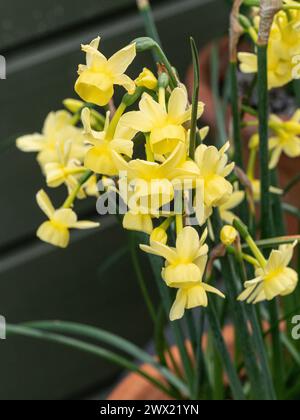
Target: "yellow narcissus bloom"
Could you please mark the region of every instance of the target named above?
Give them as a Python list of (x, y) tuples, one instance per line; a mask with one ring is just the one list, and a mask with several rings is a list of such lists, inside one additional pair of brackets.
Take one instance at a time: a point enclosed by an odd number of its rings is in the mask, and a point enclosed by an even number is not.
[(75, 212), (70, 209), (64, 208), (57, 210), (55, 210), (49, 198), (45, 192), (42, 189), (37, 195), (37, 200), (38, 204), (41, 209), (50, 220), (41, 225), (37, 232), (37, 236), (43, 241), (58, 247), (65, 248), (68, 246), (70, 239), (69, 229), (89, 229), (98, 227), (99, 223), (90, 222), (88, 221), (78, 221)]
[(224, 245), (229, 246), (233, 244), (236, 240), (238, 236), (236, 229), (232, 226), (227, 225), (222, 228), (220, 236), (221, 241)]
[(114, 95), (114, 85), (122, 85), (130, 94), (134, 93), (136, 87), (134, 81), (124, 74), (129, 66), (136, 57), (136, 47), (134, 43), (119, 51), (108, 60), (103, 54), (98, 51), (100, 40), (100, 36), (91, 42), (90, 45), (83, 45), (82, 49), (86, 54), (86, 65), (80, 65), (78, 71), (79, 77), (76, 82), (75, 86), (75, 90), (80, 97), (87, 102), (101, 106), (106, 106)]
[(66, 111), (51, 112), (46, 119), (43, 127), (42, 134), (25, 135), (17, 139), (16, 143), (18, 148), (24, 152), (38, 152), (38, 161), (43, 169), (47, 163), (57, 162), (57, 145), (71, 141), (72, 141), (72, 151), (71, 158), (82, 160), (86, 150), (84, 143), (84, 138), (81, 130), (73, 126), (72, 121), (72, 115)]
[[(66, 184), (69, 192), (70, 192), (76, 187), (78, 182), (77, 179), (81, 175), (87, 170), (80, 165), (80, 163), (76, 160), (71, 158), (72, 154), (72, 149), (73, 145), (71, 140), (66, 143), (61, 142), (57, 144), (57, 161), (55, 162), (47, 163), (44, 168), (44, 173), (45, 171), (47, 185), (52, 188), (56, 188), (62, 185), (62, 184)], [(82, 193), (79, 194), (79, 198), (82, 198)], [(83, 196), (85, 196), (84, 192)]]
[(86, 107), (82, 112), (82, 120), (84, 127), (84, 134), (86, 141), (93, 146), (86, 153), (84, 161), (84, 166), (98, 174), (110, 176), (114, 176), (118, 174), (118, 170), (114, 162), (113, 153), (121, 154), (131, 158), (133, 153), (133, 144), (132, 139), (136, 132), (119, 124), (118, 125), (114, 134), (114, 138), (110, 138), (108, 130), (109, 128), (109, 113), (107, 113), (106, 123), (103, 132), (98, 132), (91, 129), (91, 111)]
[(220, 151), (216, 147), (212, 146), (201, 145), (196, 149), (195, 156), (195, 161), (198, 168), (197, 178), (199, 182), (197, 188), (201, 190), (197, 197), (203, 197), (203, 200), (197, 200), (195, 206), (199, 223), (203, 225), (211, 213), (213, 208), (221, 206), (228, 202), (233, 192), (233, 187), (230, 182), (225, 179), (233, 170), (235, 165), (234, 163), (228, 164), (228, 157), (226, 153), (230, 146), (228, 142)]
[(297, 286), (298, 280), (298, 275), (296, 271), (288, 267), (292, 259), (294, 250), (296, 243), (292, 245), (283, 245), (279, 247), (279, 250), (273, 250), (269, 258), (264, 267), (261, 267), (256, 270), (256, 278), (253, 280), (245, 283), (246, 290), (239, 296), (239, 300), (243, 301), (247, 300), (248, 303), (258, 303), (266, 300), (270, 301), (277, 296), (285, 296), (293, 293)]
[(173, 200), (176, 187), (181, 188), (181, 182), (175, 182), (177, 173), (182, 175), (191, 176), (189, 168), (185, 171), (184, 167), (186, 160), (186, 146), (180, 142), (171, 155), (161, 164), (155, 162), (151, 162), (138, 159), (127, 162), (117, 153), (113, 153), (117, 170), (126, 172), (129, 183), (128, 187), (133, 192), (129, 198), (125, 200), (132, 212), (138, 214), (159, 215), (159, 209)]
[(223, 221), (229, 224), (232, 224), (234, 219), (236, 218), (236, 216), (231, 210), (235, 209), (237, 207), (244, 201), (245, 197), (245, 192), (243, 191), (234, 191), (228, 200), (223, 204), (219, 207), (220, 216)]
[(156, 90), (158, 85), (158, 81), (154, 74), (148, 69), (144, 67), (143, 71), (135, 81), (136, 85), (139, 87), (144, 87), (150, 90)]
[[(155, 154), (162, 155), (168, 154), (172, 152), (179, 142), (186, 144), (187, 140), (187, 131), (184, 124), (191, 120), (191, 115), (192, 109), (188, 105), (188, 96), (185, 88), (181, 87), (173, 90), (169, 99), (168, 108), (163, 94), (159, 104), (149, 94), (145, 93), (142, 98), (139, 105), (140, 111), (133, 111), (126, 114), (122, 117), (122, 123), (129, 127), (133, 128), (140, 132), (146, 133), (150, 133), (150, 143), (152, 150)], [(199, 101), (198, 118), (202, 115), (204, 108), (204, 104)]]
[(274, 115), (270, 116), (270, 125), (275, 135), (269, 139), (269, 145), (271, 152), (270, 169), (274, 169), (277, 165), (280, 159), (282, 153), (286, 154), (288, 157), (293, 158), (300, 156), (300, 110), (297, 110), (296, 112), (290, 120), (286, 121), (281, 120), (278, 116)]
[[(281, 87), (289, 83), (293, 78), (293, 72), (295, 65), (292, 59), (300, 53), (300, 47), (299, 26), (300, 14), (299, 10), (289, 10), (288, 14), (281, 10), (276, 16), (272, 25), (268, 47), (268, 81), (269, 89)], [(247, 73), (256, 73), (258, 69), (258, 60), (256, 54), (246, 53), (240, 53), (239, 58), (241, 65), (240, 67), (242, 72)], [(258, 30), (260, 18), (256, 16), (255, 25)]]
[(163, 279), (169, 287), (179, 289), (177, 295), (176, 299), (170, 313), (170, 319), (173, 321), (182, 318), (186, 309), (191, 309), (200, 306), (208, 306), (207, 292), (215, 293), (224, 299), (224, 294), (213, 287), (203, 282), (203, 278), (207, 263), (208, 257), (208, 248), (205, 244), (207, 236), (207, 230), (200, 240), (196, 230), (191, 227), (185, 227), (182, 232), (178, 235), (176, 243), (176, 248), (169, 247), (159, 242), (151, 241), (150, 246), (142, 245), (140, 246), (143, 251), (154, 255), (163, 257), (166, 261), (162, 274)]

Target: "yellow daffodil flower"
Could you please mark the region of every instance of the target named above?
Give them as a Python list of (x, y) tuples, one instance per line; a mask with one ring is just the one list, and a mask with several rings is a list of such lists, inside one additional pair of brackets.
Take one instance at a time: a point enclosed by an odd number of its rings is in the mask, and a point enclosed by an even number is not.
[(182, 318), (186, 309), (191, 309), (200, 306), (208, 306), (207, 291), (216, 294), (223, 298), (223, 294), (213, 287), (203, 282), (203, 278), (207, 263), (208, 257), (208, 248), (205, 243), (208, 234), (206, 230), (200, 240), (196, 230), (191, 227), (185, 227), (182, 232), (178, 235), (176, 243), (176, 248), (171, 248), (160, 242), (151, 241), (150, 246), (142, 245), (140, 247), (144, 252), (163, 257), (166, 261), (162, 274), (163, 279), (169, 287), (179, 289), (177, 295), (176, 299), (170, 313), (170, 319), (173, 321)]
[(223, 204), (219, 207), (220, 216), (223, 221), (231, 225), (236, 217), (236, 216), (231, 210), (235, 209), (237, 207), (244, 201), (245, 197), (245, 192), (243, 191), (234, 191), (228, 200)]
[(145, 67), (143, 71), (135, 81), (136, 85), (139, 87), (144, 87), (150, 90), (156, 90), (158, 85), (158, 81), (154, 74), (148, 69), (146, 68)]
[(97, 132), (91, 128), (91, 114), (89, 109), (85, 108), (82, 112), (82, 120), (84, 127), (84, 134), (86, 141), (92, 145), (85, 155), (84, 164), (85, 167), (99, 174), (110, 176), (114, 176), (118, 174), (118, 169), (115, 164), (113, 156), (113, 153), (121, 154), (131, 158), (133, 153), (133, 144), (132, 139), (136, 132), (119, 124), (118, 125), (114, 134), (114, 138), (110, 138), (108, 133), (109, 125), (109, 113), (107, 113), (106, 123), (103, 132)]
[(43, 223), (37, 231), (37, 236), (43, 241), (58, 247), (65, 248), (68, 246), (70, 239), (69, 229), (89, 229), (98, 227), (99, 223), (90, 222), (88, 221), (78, 221), (75, 212), (70, 209), (63, 208), (58, 210), (55, 210), (49, 198), (45, 192), (42, 189), (37, 195), (37, 200), (38, 204), (41, 209), (49, 219), (49, 221)]
[(42, 134), (25, 135), (17, 139), (16, 143), (18, 148), (24, 152), (38, 152), (38, 160), (43, 170), (47, 163), (57, 162), (58, 157), (57, 154), (57, 145), (72, 141), (72, 151), (71, 156), (72, 158), (82, 160), (86, 151), (86, 148), (84, 144), (84, 138), (81, 130), (73, 126), (72, 121), (72, 115), (66, 111), (51, 112), (46, 119), (42, 132)]
[[(191, 120), (191, 107), (188, 107), (188, 98), (186, 89), (182, 87), (177, 87), (171, 94), (168, 104), (168, 109), (166, 106), (165, 95), (161, 97), (159, 103), (154, 100), (149, 94), (145, 93), (142, 98), (139, 105), (140, 111), (133, 111), (126, 114), (121, 119), (124, 124), (137, 130), (144, 133), (150, 133), (150, 143), (153, 153), (160, 155), (168, 154), (172, 152), (179, 142), (186, 144), (187, 140), (187, 131), (184, 124)], [(198, 114), (198, 119), (202, 115), (204, 108), (204, 104), (199, 101)]]
[(151, 162), (138, 159), (127, 162), (117, 153), (113, 154), (117, 168), (121, 171), (126, 172), (129, 183), (128, 187), (134, 192), (126, 202), (133, 212), (159, 216), (159, 209), (173, 200), (176, 187), (181, 188), (180, 182), (175, 183), (177, 174), (185, 175), (190, 175), (189, 171), (184, 169), (184, 164), (186, 161), (186, 146), (180, 142), (171, 155), (161, 164), (155, 162)]
[(134, 93), (136, 87), (134, 81), (124, 74), (129, 66), (136, 57), (136, 47), (134, 43), (119, 51), (108, 60), (98, 49), (100, 42), (100, 36), (92, 41), (89, 45), (83, 45), (82, 49), (86, 54), (86, 65), (80, 65), (78, 71), (79, 77), (76, 82), (75, 86), (75, 90), (80, 97), (87, 102), (101, 106), (106, 106), (114, 95), (114, 85), (122, 85), (130, 94)]
[(270, 301), (277, 296), (285, 296), (294, 292), (298, 282), (298, 275), (296, 271), (288, 267), (292, 259), (294, 250), (296, 243), (292, 245), (283, 245), (279, 247), (279, 250), (273, 250), (268, 260), (263, 267), (258, 268), (256, 271), (256, 278), (245, 283), (245, 289), (239, 297), (240, 302), (247, 300), (248, 303), (258, 303), (266, 300)]
[(198, 168), (198, 173), (197, 177), (199, 182), (197, 188), (199, 190), (196, 198), (202, 197), (202, 199), (196, 201), (195, 206), (199, 223), (203, 225), (211, 213), (213, 208), (221, 206), (228, 202), (233, 192), (233, 187), (230, 182), (225, 179), (233, 170), (235, 165), (234, 163), (228, 164), (228, 157), (226, 153), (230, 146), (228, 142), (220, 151), (216, 147), (212, 146), (201, 145), (196, 149), (195, 156), (195, 161)]
[[(65, 142), (67, 143), (61, 142), (57, 144), (57, 161), (55, 162), (47, 163), (44, 168), (45, 173), (46, 177), (47, 185), (52, 188), (56, 188), (62, 185), (62, 184), (66, 184), (69, 192), (73, 190), (74, 184), (77, 185), (77, 178), (85, 172), (86, 170), (77, 160), (70, 158), (72, 155), (72, 148), (73, 146), (72, 141)], [(82, 193), (79, 194), (79, 198), (82, 198)], [(83, 195), (85, 198), (85, 193)]]
[(270, 169), (274, 169), (277, 165), (280, 159), (282, 153), (285, 153), (288, 157), (293, 158), (300, 156), (300, 110), (297, 110), (296, 112), (290, 120), (284, 121), (275, 115), (270, 116), (270, 125), (275, 135), (269, 139), (269, 144), (271, 152)]
[[(300, 53), (300, 48), (299, 25), (300, 14), (299, 10), (290, 10), (289, 15), (283, 11), (280, 11), (276, 16), (273, 22), (268, 47), (268, 83), (269, 89), (281, 87), (289, 83), (293, 78), (293, 72), (295, 65), (292, 59)], [(242, 72), (247, 73), (256, 73), (258, 69), (258, 62), (256, 54), (246, 53), (240, 53), (239, 58), (241, 65), (240, 67)], [(257, 15), (254, 22), (257, 30), (258, 28), (260, 19)]]
[(229, 246), (233, 244), (236, 240), (238, 236), (238, 234), (236, 230), (233, 226), (227, 225), (222, 228), (220, 236), (221, 241), (224, 245)]

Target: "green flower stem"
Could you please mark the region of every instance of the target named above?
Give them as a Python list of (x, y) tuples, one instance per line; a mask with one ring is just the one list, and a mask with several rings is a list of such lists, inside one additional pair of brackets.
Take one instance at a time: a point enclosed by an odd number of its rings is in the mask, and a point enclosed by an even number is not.
[(220, 72), (219, 53), (217, 44), (212, 46), (210, 61), (211, 72), (210, 76), (211, 80), (211, 88), (216, 115), (217, 133), (215, 141), (216, 146), (219, 148), (223, 147), (227, 141), (226, 123), (225, 120), (224, 115), (227, 111), (227, 107), (223, 108), (222, 99), (221, 99), (219, 90), (220, 86), (219, 84), (220, 80)]
[(77, 196), (81, 189), (84, 185), (94, 174), (94, 172), (89, 170), (88, 169), (80, 179), (77, 186), (69, 196), (63, 205), (63, 208), (67, 208), (65, 209), (71, 208), (73, 204), (77, 197)]
[(107, 130), (106, 137), (107, 139), (112, 140), (114, 137), (115, 132), (120, 119), (126, 110), (127, 109), (127, 105), (126, 103), (122, 101), (120, 105), (116, 111), (109, 125), (108, 132)]
[(284, 189), (284, 195), (285, 195), (291, 191), (300, 181), (300, 173), (294, 177), (286, 186)]
[(76, 349), (83, 352), (97, 356), (124, 369), (137, 373), (165, 393), (170, 395), (170, 390), (157, 380), (149, 375), (132, 362), (110, 351), (94, 345), (72, 338), (63, 336), (59, 334), (55, 334), (37, 330), (39, 329), (30, 328), (19, 325), (7, 325), (6, 330), (8, 335), (31, 337), (32, 338), (64, 345), (65, 346)]
[(194, 77), (192, 109), (191, 125), (190, 132), (190, 142), (189, 155), (192, 160), (195, 156), (196, 144), (196, 137), (198, 130), (197, 124), (198, 110), (199, 93), (200, 87), (200, 68), (198, 50), (194, 39), (190, 37), (190, 41), (193, 59)]
[(246, 400), (241, 383), (230, 356), (223, 337), (219, 320), (215, 307), (214, 302), (210, 299), (208, 310), (208, 314), (211, 331), (213, 335), (216, 348), (218, 352), (226, 370), (229, 380), (230, 387), (232, 391), (233, 396), (235, 400)]
[[(185, 337), (179, 321), (171, 322), (171, 328), (174, 334), (175, 340), (179, 350), (185, 374), (186, 379), (189, 385), (190, 393), (190, 397), (193, 393), (194, 379), (194, 372), (191, 360), (187, 351), (185, 343)], [(166, 286), (162, 280), (161, 276), (162, 264), (162, 260), (155, 256), (148, 255), (153, 271), (154, 275), (161, 297), (163, 303), (166, 316), (169, 316), (169, 312), (172, 304), (170, 295), (169, 291)]]
[(246, 254), (247, 253), (239, 252), (235, 247), (229, 246), (228, 245), (227, 250), (230, 254), (235, 255), (238, 261), (244, 260), (245, 261), (249, 263), (255, 267), (260, 267), (260, 265), (256, 259), (250, 255)]
[(180, 215), (176, 215), (176, 230), (178, 236), (183, 230), (183, 218), (182, 214), (178, 214)]
[(143, 38), (138, 38), (131, 42), (136, 44), (137, 51), (138, 53), (143, 52), (149, 51), (150, 50), (155, 51), (158, 57), (159, 62), (161, 62), (165, 66), (167, 71), (170, 78), (170, 85), (171, 89), (175, 89), (178, 85), (178, 83), (176, 75), (173, 68), (161, 47), (160, 46), (154, 39), (147, 37), (141, 37)]
[(150, 297), (146, 284), (145, 280), (140, 264), (139, 258), (137, 252), (138, 247), (135, 233), (130, 232), (129, 234), (130, 252), (133, 265), (139, 285), (141, 291), (147, 307), (150, 316), (153, 322), (155, 322), (157, 317), (155, 309)]
[(257, 150), (258, 149), (255, 148), (251, 149), (250, 154), (247, 170), (247, 175), (249, 179), (254, 179), (255, 177), (256, 162), (257, 156)]
[[(290, 236), (278, 237), (266, 240), (257, 241), (255, 242), (256, 246), (262, 249), (265, 249), (274, 248), (281, 245), (290, 244), (296, 242), (300, 243), (300, 235), (294, 235)], [(242, 245), (244, 249), (250, 248), (249, 244)], [(297, 217), (300, 217), (300, 213), (299, 211), (299, 216)], [(283, 207), (286, 208), (286, 205)]]
[[(162, 46), (161, 40), (155, 22), (150, 3), (148, 0), (137, 0), (137, 5), (141, 15), (143, 19), (144, 25), (146, 31), (146, 35), (156, 41), (158, 45)], [(159, 61), (159, 57), (156, 51), (154, 50), (153, 55), (154, 55), (154, 59), (157, 63)]]
[(244, 169), (243, 154), (242, 146), (241, 129), (241, 125), (239, 101), (238, 83), (237, 76), (237, 62), (231, 62), (230, 65), (231, 90), (231, 99), (233, 122), (233, 127), (234, 147), (235, 153), (234, 158), (235, 162), (240, 168)]
[(146, 155), (147, 161), (151, 162), (155, 162), (155, 159), (154, 154), (151, 147), (150, 139), (150, 135), (148, 134), (145, 135), (146, 139), (146, 146), (145, 144)]
[(269, 114), (268, 87), (267, 62), (267, 45), (258, 45), (258, 75), (259, 115), (259, 129), (260, 141), (259, 145), (260, 153), (260, 167), (261, 189), (261, 211), (262, 233), (262, 239), (268, 238), (273, 236), (273, 219), (271, 210), (270, 187), (269, 154), (269, 124), (268, 126)]
[(251, 236), (248, 229), (246, 225), (243, 224), (239, 219), (235, 219), (233, 224), (236, 229), (238, 230), (242, 237), (247, 243), (250, 249), (262, 268), (266, 266), (267, 262), (257, 245)]
[[(237, 272), (238, 267), (235, 260), (232, 256), (228, 255), (221, 260), (222, 268), (222, 273), (224, 277), (226, 285), (228, 298), (232, 314), (233, 314), (235, 327), (238, 334), (239, 340), (244, 357), (246, 370), (251, 386), (251, 390), (254, 397), (259, 400), (261, 399), (266, 400), (271, 399), (271, 395), (269, 395), (268, 388), (263, 376), (261, 374), (261, 369), (257, 362), (257, 352), (260, 351), (256, 348), (256, 344), (249, 330), (249, 320), (246, 312), (245, 305), (237, 301), (237, 296), (239, 295), (240, 289), (239, 285), (241, 281), (240, 277)], [(223, 224), (217, 211), (214, 213), (214, 221), (215, 237), (219, 238)], [(243, 235), (248, 236), (248, 229), (240, 222)]]

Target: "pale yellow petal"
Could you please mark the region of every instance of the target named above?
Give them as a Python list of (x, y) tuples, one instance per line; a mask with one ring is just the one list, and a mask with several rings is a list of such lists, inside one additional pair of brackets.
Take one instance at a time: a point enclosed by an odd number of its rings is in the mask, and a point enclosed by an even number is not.
[(130, 44), (113, 55), (108, 61), (108, 67), (113, 74), (116, 75), (120, 75), (124, 73), (132, 62), (133, 62), (136, 56), (136, 45), (134, 44)]
[(124, 74), (120, 75), (119, 75), (114, 78), (114, 84), (122, 86), (127, 90), (130, 95), (134, 94), (136, 89), (136, 86), (134, 82), (131, 78)]
[(45, 145), (45, 139), (43, 135), (39, 134), (33, 134), (31, 135), (26, 135), (21, 137), (16, 140), (16, 144), (18, 148), (19, 149), (24, 152), (37, 152), (42, 151)]
[(55, 212), (55, 210), (48, 196), (44, 190), (40, 190), (37, 194), (36, 196), (37, 202), (40, 208), (45, 214), (49, 219), (51, 219)]
[(187, 300), (187, 296), (185, 291), (181, 290), (180, 289), (177, 293), (176, 299), (171, 309), (170, 314), (170, 319), (171, 321), (175, 321), (181, 319), (184, 315)]

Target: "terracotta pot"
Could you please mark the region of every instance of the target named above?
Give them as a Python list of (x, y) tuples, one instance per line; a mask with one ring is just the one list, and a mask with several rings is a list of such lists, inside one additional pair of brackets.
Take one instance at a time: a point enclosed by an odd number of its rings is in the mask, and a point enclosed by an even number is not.
[[(217, 134), (216, 123), (216, 112), (215, 114), (213, 95), (211, 89), (211, 51), (214, 44), (209, 44), (199, 53), (201, 79), (200, 98), (206, 105), (205, 112), (203, 117), (204, 123), (210, 126), (213, 135)], [(291, 159), (284, 155), (282, 155), (279, 165), (280, 186), (284, 186), (299, 173), (300, 163), (300, 158)], [(220, 86), (225, 80), (226, 72), (228, 67), (229, 49), (229, 42), (228, 37), (223, 37), (218, 44), (219, 52), (220, 74), (219, 73)], [(294, 187), (286, 197), (286, 202), (290, 203), (297, 207), (299, 206), (300, 187), (300, 183)], [(299, 230), (298, 227), (298, 221), (292, 216), (287, 216), (288, 229), (290, 234), (297, 234)], [(191, 96), (192, 93), (193, 79), (193, 67), (191, 66), (187, 75), (187, 85)], [(246, 141), (254, 132), (251, 128), (243, 131), (243, 137)], [(228, 129), (231, 119), (230, 107), (227, 112), (226, 124)], [(249, 46), (244, 43), (240, 49), (244, 51), (249, 50)], [(246, 160), (248, 157), (248, 148), (245, 147), (244, 154)], [(287, 119), (287, 116), (281, 115), (281, 119)], [(253, 117), (246, 115), (246, 119), (252, 119)], [(245, 145), (248, 144), (245, 140)]]
[[(136, 374), (129, 374), (112, 392), (108, 397), (108, 400), (131, 400), (135, 401), (142, 400), (170, 400), (171, 398), (156, 388), (146, 380)], [(231, 325), (224, 328), (224, 338), (233, 357), (234, 347), (234, 329)], [(161, 376), (156, 369), (149, 365), (143, 365), (142, 369), (158, 380), (162, 380)], [(172, 353), (176, 361), (180, 364), (180, 357), (177, 347), (172, 347)], [(203, 345), (207, 347), (207, 337), (205, 334)], [(191, 348), (187, 344), (188, 351), (191, 352)]]

